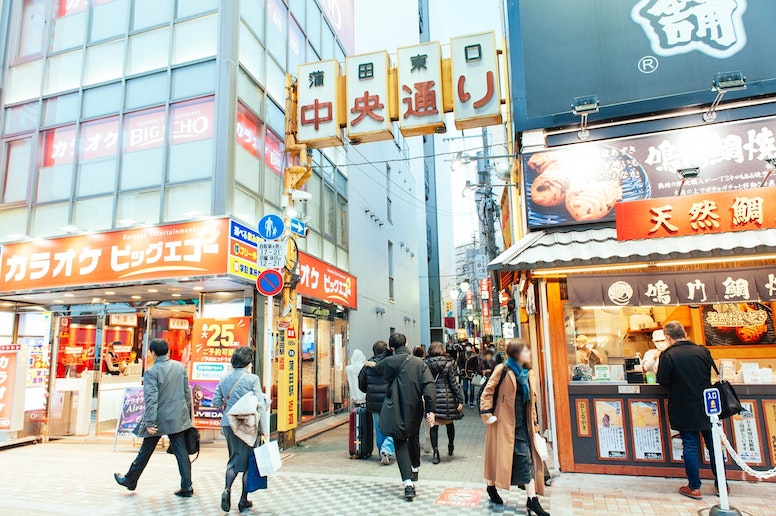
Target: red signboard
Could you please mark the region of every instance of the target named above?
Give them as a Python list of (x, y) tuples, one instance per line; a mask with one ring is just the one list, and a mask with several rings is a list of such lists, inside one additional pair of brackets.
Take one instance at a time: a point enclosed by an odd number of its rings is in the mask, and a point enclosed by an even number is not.
[(344, 271), (334, 267), (310, 255), (300, 251), (299, 256), (298, 270), (301, 277), (297, 287), (297, 292), (304, 296), (329, 302), (355, 309), (357, 308), (357, 283), (356, 278)]
[(2, 245), (0, 252), (0, 291), (7, 292), (68, 286), (131, 282), (187, 276), (219, 275), (227, 273), (227, 251), (228, 219), (223, 218), (145, 228), (141, 228)]
[(178, 144), (212, 138), (214, 134), (215, 106), (212, 96), (208, 98), (173, 104), (171, 108), (171, 117), (170, 124), (171, 144)]
[(776, 228), (776, 203), (774, 199), (776, 187), (728, 191), (618, 203), (616, 207), (616, 224), (618, 240), (628, 240), (762, 229)]
[(45, 131), (43, 138), (43, 167), (49, 167), (72, 163), (75, 149), (76, 131), (75, 125), (71, 125)]
[(268, 168), (280, 176), (282, 174), (284, 154), (285, 154), (284, 144), (282, 139), (269, 130), (266, 131), (265, 153), (265, 162)]
[(258, 159), (260, 156), (260, 152), (259, 148), (261, 123), (258, 118), (249, 110), (240, 103), (238, 103), (238, 108), (236, 118), (236, 139), (238, 144)]
[(118, 148), (119, 124), (118, 116), (105, 119), (83, 123), (81, 127), (81, 133), (79, 147), (80, 160), (83, 161), (97, 159), (116, 155)]
[(16, 382), (17, 363), (18, 353), (20, 349), (20, 345), (10, 345), (6, 346), (0, 346), (0, 381), (0, 412), (0, 431), (6, 431), (11, 430), (14, 411), (14, 401)]
[(164, 132), (165, 124), (165, 111), (163, 107), (144, 110), (129, 114), (125, 116), (124, 137), (124, 152), (132, 152), (155, 148), (159, 147), (163, 145), (165, 136)]

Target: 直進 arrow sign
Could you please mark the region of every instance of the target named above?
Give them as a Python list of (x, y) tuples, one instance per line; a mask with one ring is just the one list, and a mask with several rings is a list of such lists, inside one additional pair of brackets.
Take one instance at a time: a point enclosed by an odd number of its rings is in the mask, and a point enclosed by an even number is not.
[(290, 228), (293, 233), (300, 236), (305, 237), (307, 233), (307, 228), (306, 223), (300, 220), (296, 219), (291, 219), (290, 224)]
[(283, 276), (277, 270), (269, 269), (260, 273), (257, 279), (256, 286), (257, 284), (257, 290), (263, 295), (268, 297), (277, 295), (282, 291), (284, 284)]

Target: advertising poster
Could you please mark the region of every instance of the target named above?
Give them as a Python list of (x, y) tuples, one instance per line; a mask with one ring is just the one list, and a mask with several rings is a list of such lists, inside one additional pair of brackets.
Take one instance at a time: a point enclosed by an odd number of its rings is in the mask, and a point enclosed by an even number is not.
[(194, 426), (201, 429), (216, 429), (220, 427), (221, 410), (212, 407), (212, 398), (218, 383), (222, 377), (231, 371), (231, 357), (236, 348), (250, 345), (250, 317), (239, 317), (235, 318), (198, 318), (193, 321), (190, 372), (190, 383), (193, 393)]
[(277, 430), (286, 431), (296, 428), (298, 423), (297, 407), (298, 403), (298, 392), (297, 388), (300, 368), (299, 341), (295, 327), (291, 326), (284, 331), (279, 332), (279, 337), (277, 342), (278, 368), (278, 409)]
[(660, 426), (660, 415), (657, 401), (630, 401), (630, 411), (633, 434), (633, 439), (635, 454), (635, 460), (656, 461), (664, 461), (664, 456), (662, 438)]
[(760, 443), (759, 431), (753, 401), (741, 401), (743, 411), (731, 418), (735, 440), (734, 443), (738, 453), (746, 463), (759, 465), (763, 463), (763, 455)]
[(15, 408), (14, 406), (15, 396), (18, 353), (22, 346), (17, 345), (5, 345), (0, 347), (0, 431), (9, 431), (13, 429), (14, 423)]
[(776, 401), (772, 400), (763, 400), (764, 417), (767, 435), (767, 439), (771, 461), (772, 464), (776, 464)]
[(620, 400), (594, 400), (597, 432), (599, 458), (604, 459), (618, 459), (627, 460), (627, 455), (623, 416), (623, 402)]
[(143, 386), (138, 387), (126, 387), (123, 401), (122, 408), (117, 425), (116, 432), (116, 437), (134, 437), (134, 430), (142, 418), (145, 410)]

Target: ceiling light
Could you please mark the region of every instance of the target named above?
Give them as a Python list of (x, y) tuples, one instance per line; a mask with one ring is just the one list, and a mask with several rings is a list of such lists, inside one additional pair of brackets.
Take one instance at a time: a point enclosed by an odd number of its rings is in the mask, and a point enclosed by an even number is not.
[(64, 304), (64, 300), (60, 300), (58, 299), (53, 301), (55, 302), (53, 303), (60, 304)]
[(177, 298), (181, 297), (181, 294), (180, 294), (175, 293), (171, 294), (171, 296)]
[(91, 301), (92, 304), (100, 304), (104, 302), (104, 300), (100, 298), (96, 297), (93, 297)]
[(150, 288), (146, 290), (148, 291), (146, 292), (153, 293), (158, 293), (158, 289)]
[(194, 286), (192, 289), (195, 291), (199, 291), (203, 290), (203, 287), (199, 286)]
[(229, 292), (217, 292), (216, 295), (223, 297), (227, 297), (231, 295), (231, 293)]
[(74, 294), (70, 293), (64, 293), (63, 296), (66, 297), (74, 297)]
[(142, 296), (138, 295), (133, 295), (132, 294), (131, 299), (139, 300), (142, 299)]
[(178, 287), (171, 287), (173, 288), (169, 288), (168, 291), (173, 292), (179, 292), (183, 291), (183, 289)]
[(107, 295), (114, 295), (117, 293), (114, 291), (105, 291), (104, 294)]

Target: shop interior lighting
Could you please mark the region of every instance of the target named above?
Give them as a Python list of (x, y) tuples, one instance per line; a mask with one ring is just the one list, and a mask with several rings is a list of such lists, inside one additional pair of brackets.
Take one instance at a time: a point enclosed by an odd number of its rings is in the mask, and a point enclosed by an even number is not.
[(172, 293), (174, 294), (171, 294), (171, 296), (177, 298), (181, 297), (181, 294), (176, 293)]
[(139, 300), (142, 299), (142, 296), (138, 295), (132, 295), (131, 298), (135, 300)]
[(574, 98), (572, 105), (572, 114), (581, 118), (580, 130), (578, 133), (578, 139), (585, 142), (589, 137), (590, 133), (588, 127), (588, 118), (590, 114), (599, 113), (600, 103), (597, 95), (591, 95), (587, 96)]
[(735, 71), (733, 72), (724, 72), (716, 73), (712, 85), (711, 91), (716, 92), (716, 96), (709, 108), (703, 115), (703, 119), (707, 124), (715, 121), (717, 117), (716, 111), (725, 93), (733, 91), (738, 91), (746, 89), (746, 79), (741, 71)]
[(104, 294), (110, 296), (114, 295), (117, 293), (114, 291), (105, 291)]
[(66, 293), (62, 295), (65, 297), (69, 297), (70, 298), (74, 297), (74, 294), (70, 293)]
[(195, 286), (191, 289), (195, 291), (199, 291), (203, 290), (203, 287), (199, 286)]
[(150, 288), (146, 290), (148, 291), (146, 292), (153, 293), (158, 293), (158, 289)]

